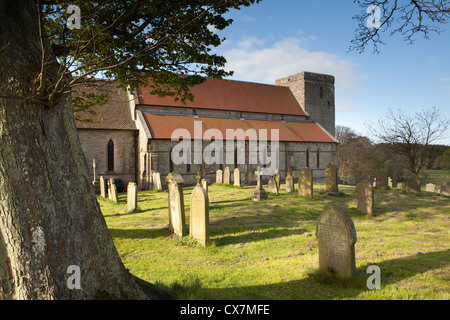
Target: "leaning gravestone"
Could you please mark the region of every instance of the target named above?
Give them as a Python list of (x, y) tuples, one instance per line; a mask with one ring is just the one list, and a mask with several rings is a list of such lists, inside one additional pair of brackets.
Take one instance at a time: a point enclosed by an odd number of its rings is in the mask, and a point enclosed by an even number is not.
[(199, 173), (197, 176), (197, 185), (193, 190), (191, 195), (190, 210), (190, 235), (200, 243), (204, 247), (208, 246), (209, 242), (209, 201), (207, 193), (200, 183), (201, 177)]
[(240, 172), (239, 168), (235, 168), (234, 171), (234, 186), (240, 187), (241, 185)]
[(407, 180), (407, 193), (414, 194), (420, 194), (421, 192), (421, 185), (420, 181), (417, 177), (413, 176)]
[(258, 166), (258, 170), (255, 173), (257, 181), (257, 184), (255, 189), (252, 195), (252, 200), (257, 201), (263, 200), (268, 198), (266, 191), (263, 189), (262, 182), (262, 176), (260, 168)]
[(448, 182), (446, 183), (441, 185), (440, 190), (440, 194), (448, 196), (450, 196), (450, 182)]
[(426, 183), (425, 191), (429, 192), (433, 192), (433, 194), (436, 190), (436, 185), (435, 185), (431, 183), (427, 184)]
[(219, 169), (219, 170), (216, 171), (216, 183), (221, 184), (223, 183), (223, 171)]
[(278, 195), (279, 193), (279, 192), (275, 178), (275, 175), (269, 175), (268, 188), (268, 192), (273, 193)]
[(110, 196), (110, 200), (111, 200), (116, 203), (118, 203), (118, 194), (114, 179), (111, 178), (108, 183), (110, 192), (109, 194)]
[(184, 200), (183, 191), (184, 181), (180, 174), (176, 172), (170, 172), (166, 178), (168, 185), (169, 214), (169, 227), (172, 232), (179, 237), (186, 236), (187, 232), (185, 220), (185, 215)]
[(163, 190), (162, 186), (161, 177), (159, 172), (153, 172), (153, 176), (152, 174), (153, 180), (153, 187), (158, 190), (162, 191)]
[(289, 193), (294, 192), (294, 180), (291, 171), (288, 170), (286, 174), (286, 191)]
[(326, 168), (326, 190), (324, 190), (328, 193), (333, 193), (337, 194), (339, 192), (338, 188), (337, 171), (337, 167), (333, 163), (329, 163)]
[(374, 190), (372, 185), (367, 181), (363, 180), (358, 183), (357, 186), (358, 199), (357, 202), (357, 210), (363, 213), (370, 214), (372, 215), (374, 211)]
[(137, 184), (134, 182), (130, 182), (127, 187), (127, 212), (131, 212), (136, 210), (137, 208)]
[(313, 197), (313, 173), (311, 169), (305, 168), (299, 172), (298, 185), (298, 195), (302, 197), (306, 197), (312, 199)]
[(100, 195), (104, 198), (106, 198), (106, 190), (107, 186), (105, 186), (105, 181), (103, 177), (104, 176), (100, 176)]
[(406, 186), (405, 183), (398, 183), (397, 186), (397, 190), (406, 190)]
[(226, 184), (231, 184), (231, 176), (230, 169), (227, 165), (227, 167), (225, 167), (224, 172), (223, 183)]
[(378, 189), (384, 189), (384, 190), (388, 188), (388, 178), (387, 174), (385, 170), (377, 170), (375, 174), (376, 175), (375, 186)]
[(316, 235), (318, 240), (319, 260), (319, 271), (344, 277), (352, 277), (356, 275), (355, 254), (355, 244), (357, 240), (355, 227), (350, 217), (342, 209), (333, 204), (322, 212), (318, 219), (316, 227)]

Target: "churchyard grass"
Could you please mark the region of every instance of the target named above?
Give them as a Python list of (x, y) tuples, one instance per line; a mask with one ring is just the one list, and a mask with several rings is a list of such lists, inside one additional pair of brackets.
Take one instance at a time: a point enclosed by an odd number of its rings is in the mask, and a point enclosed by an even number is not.
[[(131, 273), (168, 290), (175, 299), (400, 299), (450, 299), (450, 197), (427, 193), (411, 195), (395, 190), (375, 190), (375, 207), (373, 216), (357, 212), (357, 194), (354, 186), (339, 186), (339, 195), (326, 194), (324, 185), (314, 184), (314, 199), (300, 198), (296, 193), (286, 193), (283, 183), (279, 195), (270, 194), (267, 200), (257, 202), (250, 200), (254, 187), (237, 187), (211, 184), (209, 188), (211, 245), (205, 249), (189, 236), (179, 239), (170, 234), (168, 227), (168, 191), (146, 191), (138, 193), (138, 211), (126, 213), (126, 193), (119, 194), (119, 204), (100, 197), (98, 199), (107, 224), (122, 260)], [(318, 271), (318, 251), (316, 235), (316, 221), (322, 211), (331, 204), (336, 204), (344, 208), (354, 222), (357, 234), (357, 241), (355, 247), (357, 276), (351, 280), (319, 275)], [(381, 273), (381, 289), (368, 289), (366, 282), (370, 274), (366, 273), (368, 266), (374, 264), (379, 265)], [(189, 226), (189, 211), (191, 187), (184, 187), (186, 221)]]

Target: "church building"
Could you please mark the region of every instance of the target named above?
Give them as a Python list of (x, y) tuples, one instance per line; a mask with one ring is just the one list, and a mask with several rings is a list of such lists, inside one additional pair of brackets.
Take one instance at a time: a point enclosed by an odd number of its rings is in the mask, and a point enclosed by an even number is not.
[[(91, 107), (91, 112), (83, 112), (77, 116), (91, 121), (77, 121), (78, 133), (93, 181), (95, 161), (95, 180), (99, 177), (121, 179), (125, 187), (130, 182), (137, 182), (139, 190), (153, 189), (153, 172), (160, 172), (162, 183), (169, 172), (176, 171), (182, 175), (186, 185), (195, 185), (197, 172), (200, 171), (209, 183), (214, 183), (217, 170), (228, 166), (232, 173), (235, 168), (240, 168), (242, 185), (256, 184), (255, 170), (268, 166), (265, 158), (276, 159), (276, 168), (283, 180), (288, 169), (296, 179), (299, 170), (307, 167), (313, 170), (314, 180), (319, 183), (325, 181), (325, 168), (329, 162), (337, 164), (337, 141), (334, 137), (335, 129), (335, 101), (334, 86), (335, 80), (333, 76), (308, 72), (303, 72), (276, 81), (273, 85), (231, 80), (206, 79), (202, 84), (192, 87), (193, 101), (175, 101), (173, 97), (160, 97), (148, 94), (148, 88), (140, 87), (134, 92), (127, 92), (116, 87), (114, 83), (105, 83), (97, 87), (82, 89), (88, 92), (93, 89), (95, 94), (109, 94), (108, 103)], [(180, 145), (180, 132), (192, 138), (188, 141), (189, 151), (182, 163), (174, 161), (173, 153)], [(222, 153), (212, 152), (216, 160), (213, 164), (204, 160), (202, 155), (206, 153), (212, 141), (217, 143), (218, 135), (224, 138)], [(264, 149), (259, 157), (252, 154), (255, 145)], [(277, 138), (276, 158), (271, 151), (273, 138)], [(226, 138), (229, 132), (243, 132), (245, 136), (239, 135)], [(208, 135), (212, 128), (217, 133), (214, 137)], [(265, 131), (268, 135), (258, 134)], [(274, 132), (278, 134), (271, 139)]]

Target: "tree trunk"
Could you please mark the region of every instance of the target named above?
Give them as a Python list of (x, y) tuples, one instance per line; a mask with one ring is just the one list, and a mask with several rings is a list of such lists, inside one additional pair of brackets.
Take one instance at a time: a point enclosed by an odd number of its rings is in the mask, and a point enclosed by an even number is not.
[(34, 80), (39, 73), (41, 54), (35, 0), (1, 0), (0, 5), (0, 299), (137, 299), (158, 298), (151, 290), (145, 290), (125, 268), (115, 247), (96, 199), (88, 173), (87, 164), (77, 135), (70, 97), (64, 96), (46, 105), (22, 98), (30, 95)]

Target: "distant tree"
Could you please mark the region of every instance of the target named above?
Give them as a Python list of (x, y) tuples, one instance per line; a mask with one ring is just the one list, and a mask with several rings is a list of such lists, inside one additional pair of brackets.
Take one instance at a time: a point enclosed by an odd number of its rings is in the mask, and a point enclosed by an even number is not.
[(433, 143), (443, 138), (450, 124), (450, 120), (446, 119), (439, 109), (434, 107), (431, 109), (418, 112), (414, 114), (400, 110), (395, 112), (390, 109), (385, 118), (379, 119), (376, 125), (370, 124), (366, 124), (372, 135), (379, 140), (378, 142), (388, 145), (395, 154), (402, 156), (407, 165), (409, 172), (416, 176), (426, 165), (429, 151), (429, 146)]
[(399, 34), (403, 36), (404, 40), (409, 43), (414, 43), (416, 35), (422, 34), (427, 40), (432, 33), (439, 34), (442, 32), (441, 26), (449, 22), (450, 18), (450, 2), (447, 0), (429, 0), (425, 1), (419, 0), (402, 1), (398, 0), (355, 0), (354, 2), (363, 10), (353, 18), (358, 21), (358, 26), (355, 33), (355, 37), (349, 49), (363, 52), (368, 45), (373, 44), (373, 52), (378, 52), (378, 45), (384, 44), (380, 32), (390, 32), (391, 36), (395, 34)]
[(441, 161), (443, 169), (450, 170), (450, 148), (448, 148), (448, 149), (444, 151), (442, 155), (442, 159)]

